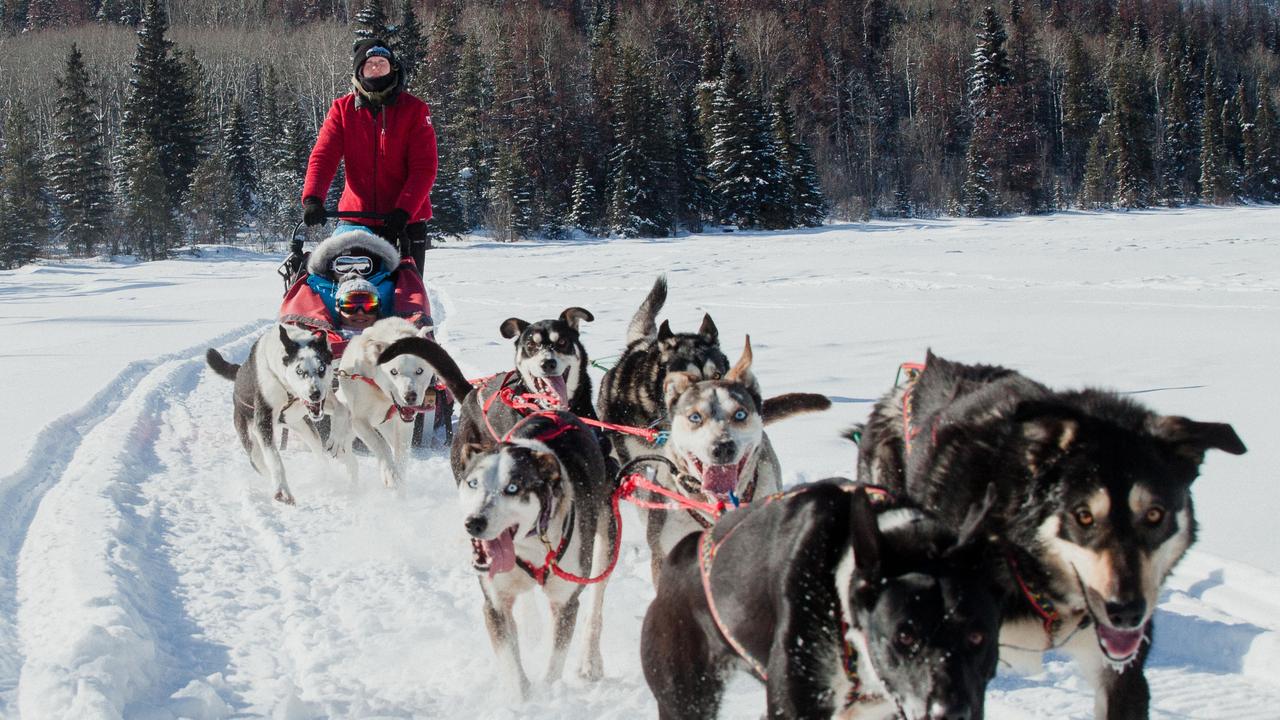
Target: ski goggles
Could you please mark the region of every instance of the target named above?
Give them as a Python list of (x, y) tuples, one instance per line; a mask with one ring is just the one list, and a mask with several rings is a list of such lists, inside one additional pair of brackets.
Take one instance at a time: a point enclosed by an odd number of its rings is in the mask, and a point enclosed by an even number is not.
[(343, 314), (353, 314), (357, 312), (374, 314), (378, 309), (380, 302), (377, 293), (365, 291), (356, 291), (347, 294), (336, 302), (337, 309)]
[(362, 256), (339, 256), (332, 261), (331, 268), (336, 277), (340, 278), (345, 275), (350, 273), (354, 273), (363, 277), (369, 275), (373, 269), (373, 262), (371, 258)]

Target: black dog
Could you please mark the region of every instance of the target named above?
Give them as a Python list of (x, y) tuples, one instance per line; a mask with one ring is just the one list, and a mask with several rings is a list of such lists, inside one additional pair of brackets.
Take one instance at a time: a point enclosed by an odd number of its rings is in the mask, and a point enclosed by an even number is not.
[(536, 398), (532, 403), (543, 409), (562, 409), (583, 418), (597, 419), (592, 402), (592, 386), (588, 371), (590, 363), (587, 352), (580, 339), (579, 322), (594, 320), (593, 314), (583, 308), (571, 307), (564, 310), (558, 318), (531, 323), (518, 318), (508, 318), (499, 326), (503, 338), (514, 339), (516, 369), (493, 376), (462, 402), (460, 428), (451, 448), (451, 466), (456, 480), (460, 480), (464, 469), (460, 449), (470, 444), (491, 448), (530, 411), (519, 407), (526, 395)]
[[(687, 372), (696, 380), (720, 379), (728, 370), (730, 364), (718, 345), (718, 331), (709, 314), (705, 315), (697, 333), (673, 333), (667, 320), (656, 328), (656, 316), (666, 301), (667, 287), (665, 277), (660, 276), (630, 322), (627, 338), (628, 344), (615, 366), (604, 375), (597, 404), (600, 418), (608, 422), (635, 427), (665, 426), (665, 410), (664, 384), (668, 372)], [(638, 437), (614, 433), (612, 446), (622, 464), (636, 456), (652, 452), (652, 448)]]
[(991, 517), (992, 530), (1007, 543), (1005, 563), (997, 569), (1007, 608), (1001, 640), (1006, 659), (1037, 659), (1046, 649), (1061, 648), (1076, 658), (1096, 689), (1096, 718), (1146, 718), (1150, 694), (1143, 670), (1151, 637), (1151, 620), (1164, 579), (1194, 540), (1195, 526), (1190, 490), (1206, 450), (1214, 448), (1238, 455), (1247, 450), (1230, 425), (1154, 414), (1137, 403), (1106, 391), (1055, 392), (1007, 368), (953, 363), (931, 354), (917, 380), (886, 395), (874, 408), (859, 445), (859, 480), (886, 486), (958, 525), (991, 482), (996, 487), (996, 504)]
[(666, 559), (656, 597), (646, 614), (640, 646), (646, 679), (659, 704), (659, 718), (715, 718), (728, 673), (746, 668), (766, 683), (769, 718), (830, 718), (842, 710), (917, 718), (973, 719), (982, 717), (986, 683), (995, 675), (1000, 611), (986, 568), (985, 543), (973, 541), (982, 515), (976, 511), (959, 537), (921, 511), (903, 508), (874, 510), (864, 487), (830, 480), (804, 486), (726, 515), (711, 531), (686, 537)]

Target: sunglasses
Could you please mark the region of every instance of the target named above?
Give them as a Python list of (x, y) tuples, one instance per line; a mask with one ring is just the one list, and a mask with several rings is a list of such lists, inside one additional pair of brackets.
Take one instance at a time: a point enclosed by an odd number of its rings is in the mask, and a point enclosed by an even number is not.
[(332, 261), (331, 268), (336, 276), (340, 277), (349, 273), (355, 273), (361, 276), (365, 276), (369, 275), (373, 268), (373, 262), (371, 258), (360, 256), (339, 256)]
[(339, 311), (346, 314), (353, 314), (357, 312), (370, 313), (376, 312), (380, 304), (377, 294), (364, 291), (351, 292), (335, 303)]

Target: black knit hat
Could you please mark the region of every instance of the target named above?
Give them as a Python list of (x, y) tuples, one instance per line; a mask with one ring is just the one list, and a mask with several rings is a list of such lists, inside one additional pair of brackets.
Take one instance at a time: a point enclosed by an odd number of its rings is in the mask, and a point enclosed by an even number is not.
[(358, 78), (362, 66), (367, 58), (371, 56), (379, 55), (387, 58), (394, 71), (399, 68), (399, 63), (391, 50), (383, 40), (375, 38), (360, 40), (353, 48), (353, 72)]

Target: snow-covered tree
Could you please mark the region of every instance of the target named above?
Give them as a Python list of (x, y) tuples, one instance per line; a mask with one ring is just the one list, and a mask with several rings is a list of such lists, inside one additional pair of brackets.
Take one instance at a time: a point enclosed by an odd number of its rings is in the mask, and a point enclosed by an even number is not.
[(15, 267), (29, 262), (46, 250), (50, 229), (50, 206), (45, 193), (45, 182), (36, 127), (24, 103), (18, 100), (12, 107), (4, 125), (3, 169), (0, 173), (0, 194), (5, 212), (4, 222), (0, 224), (0, 264), (6, 267)]
[(106, 239), (112, 206), (111, 179), (101, 128), (82, 55), (77, 46), (72, 43), (64, 76), (57, 81), (61, 92), (55, 113), (55, 133), (49, 172), (49, 181), (57, 212), (57, 226), (72, 255), (89, 255), (100, 247)]

